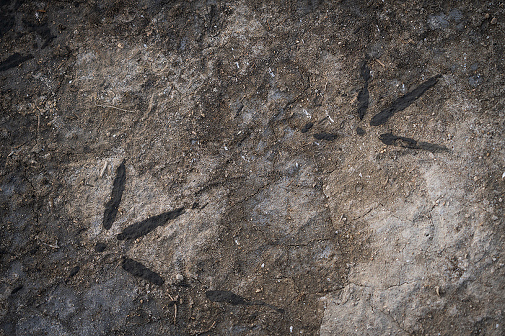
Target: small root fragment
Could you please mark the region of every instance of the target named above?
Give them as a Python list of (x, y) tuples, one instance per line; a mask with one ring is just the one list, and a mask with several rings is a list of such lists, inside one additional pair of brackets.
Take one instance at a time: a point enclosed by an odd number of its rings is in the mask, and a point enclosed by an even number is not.
[(117, 107), (110, 105), (105, 105), (97, 104), (94, 106), (99, 107), (106, 108), (110, 108), (118, 110), (125, 112), (130, 112), (128, 113), (136, 112), (134, 111), (128, 110)]
[(105, 162), (104, 166), (103, 167), (100, 172), (100, 178), (102, 178), (107, 168), (108, 164), (108, 162)]

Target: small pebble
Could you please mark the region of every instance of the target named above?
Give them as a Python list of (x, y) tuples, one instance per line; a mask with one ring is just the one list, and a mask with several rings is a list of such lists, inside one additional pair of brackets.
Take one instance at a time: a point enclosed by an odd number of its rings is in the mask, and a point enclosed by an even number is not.
[(178, 282), (182, 282), (184, 280), (184, 276), (182, 274), (178, 274), (176, 275), (176, 279)]

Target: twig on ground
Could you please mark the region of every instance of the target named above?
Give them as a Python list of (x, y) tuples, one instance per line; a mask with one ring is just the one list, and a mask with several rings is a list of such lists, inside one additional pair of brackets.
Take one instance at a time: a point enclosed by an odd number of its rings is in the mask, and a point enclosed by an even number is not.
[(117, 107), (111, 105), (107, 105), (97, 104), (95, 105), (96, 107), (109, 108), (115, 109), (126, 112), (130, 112), (131, 113), (136, 111), (134, 111), (128, 110)]
[[(169, 292), (168, 295), (170, 299), (170, 300), (174, 302), (174, 325), (176, 325), (177, 311), (177, 300), (175, 300), (174, 299), (170, 294)], [(177, 299), (177, 297), (175, 298)]]
[(107, 168), (108, 164), (108, 162), (106, 161), (103, 167), (100, 172), (100, 178), (102, 178)]
[(208, 332), (212, 329), (213, 329), (216, 323), (216, 321), (214, 321), (211, 326), (207, 329), (202, 331), (199, 331), (193, 334), (194, 335), (200, 335)]

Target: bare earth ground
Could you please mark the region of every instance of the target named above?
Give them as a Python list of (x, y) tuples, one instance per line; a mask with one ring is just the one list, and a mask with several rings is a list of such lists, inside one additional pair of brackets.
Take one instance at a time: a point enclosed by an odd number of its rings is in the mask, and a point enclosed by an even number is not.
[[(505, 3), (496, 1), (210, 1), (117, 0), (39, 1), (2, 0), (0, 10), (0, 112), (0, 335), (501, 335), (505, 334), (504, 228), (505, 170), (504, 51)], [(373, 116), (410, 98), (409, 103), (380, 125), (374, 126)], [(424, 93), (413, 97), (430, 78), (440, 75)], [(103, 222), (105, 208), (109, 208), (110, 230)], [(183, 207), (183, 214), (162, 214)]]

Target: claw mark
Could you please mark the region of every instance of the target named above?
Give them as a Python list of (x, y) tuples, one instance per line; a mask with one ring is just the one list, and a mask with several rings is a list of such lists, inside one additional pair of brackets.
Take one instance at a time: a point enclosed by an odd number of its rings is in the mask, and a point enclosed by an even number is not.
[(67, 278), (65, 281), (65, 283), (68, 283), (72, 277), (73, 277), (80, 271), (80, 267), (78, 266), (76, 266), (71, 269)]
[(301, 130), (302, 133), (306, 133), (307, 132), (312, 128), (314, 124), (312, 122), (308, 122), (308, 124), (307, 122)]
[(122, 268), (129, 273), (137, 277), (143, 278), (143, 279), (148, 281), (159, 286), (164, 285), (164, 279), (158, 274), (149, 269), (142, 264), (129, 258), (124, 257), (122, 264)]
[(79, 266), (76, 266), (72, 268), (69, 273), (69, 278), (70, 278), (74, 276), (79, 272), (80, 268)]
[(441, 76), (440, 74), (429, 79), (420, 85), (410, 92), (399, 98), (389, 107), (383, 110), (372, 118), (370, 122), (370, 126), (378, 126), (386, 123), (391, 116), (397, 112), (399, 112), (410, 106), (413, 102), (422, 96), (425, 92), (436, 84)]
[(111, 228), (114, 221), (116, 217), (121, 200), (122, 196), (125, 186), (126, 173), (125, 164), (124, 160), (118, 167), (116, 172), (116, 176), (113, 183), (113, 187), (110, 200), (106, 203), (105, 208), (103, 219), (103, 226), (107, 231)]
[(155, 229), (159, 226), (165, 225), (168, 220), (174, 219), (184, 213), (184, 208), (180, 208), (169, 212), (166, 212), (156, 216), (150, 217), (142, 221), (133, 224), (125, 228), (121, 233), (117, 235), (117, 239), (120, 240), (135, 239), (146, 235)]
[(95, 246), (95, 252), (96, 252), (100, 253), (105, 251), (106, 247), (107, 247), (106, 244), (105, 244), (101, 242), (97, 242)]
[(444, 146), (442, 146), (425, 142), (419, 142), (411, 138), (396, 136), (391, 133), (380, 134), (379, 138), (384, 144), (388, 145), (392, 145), (399, 146), (404, 148), (419, 149), (426, 150), (434, 153), (435, 152), (448, 151), (449, 149)]

